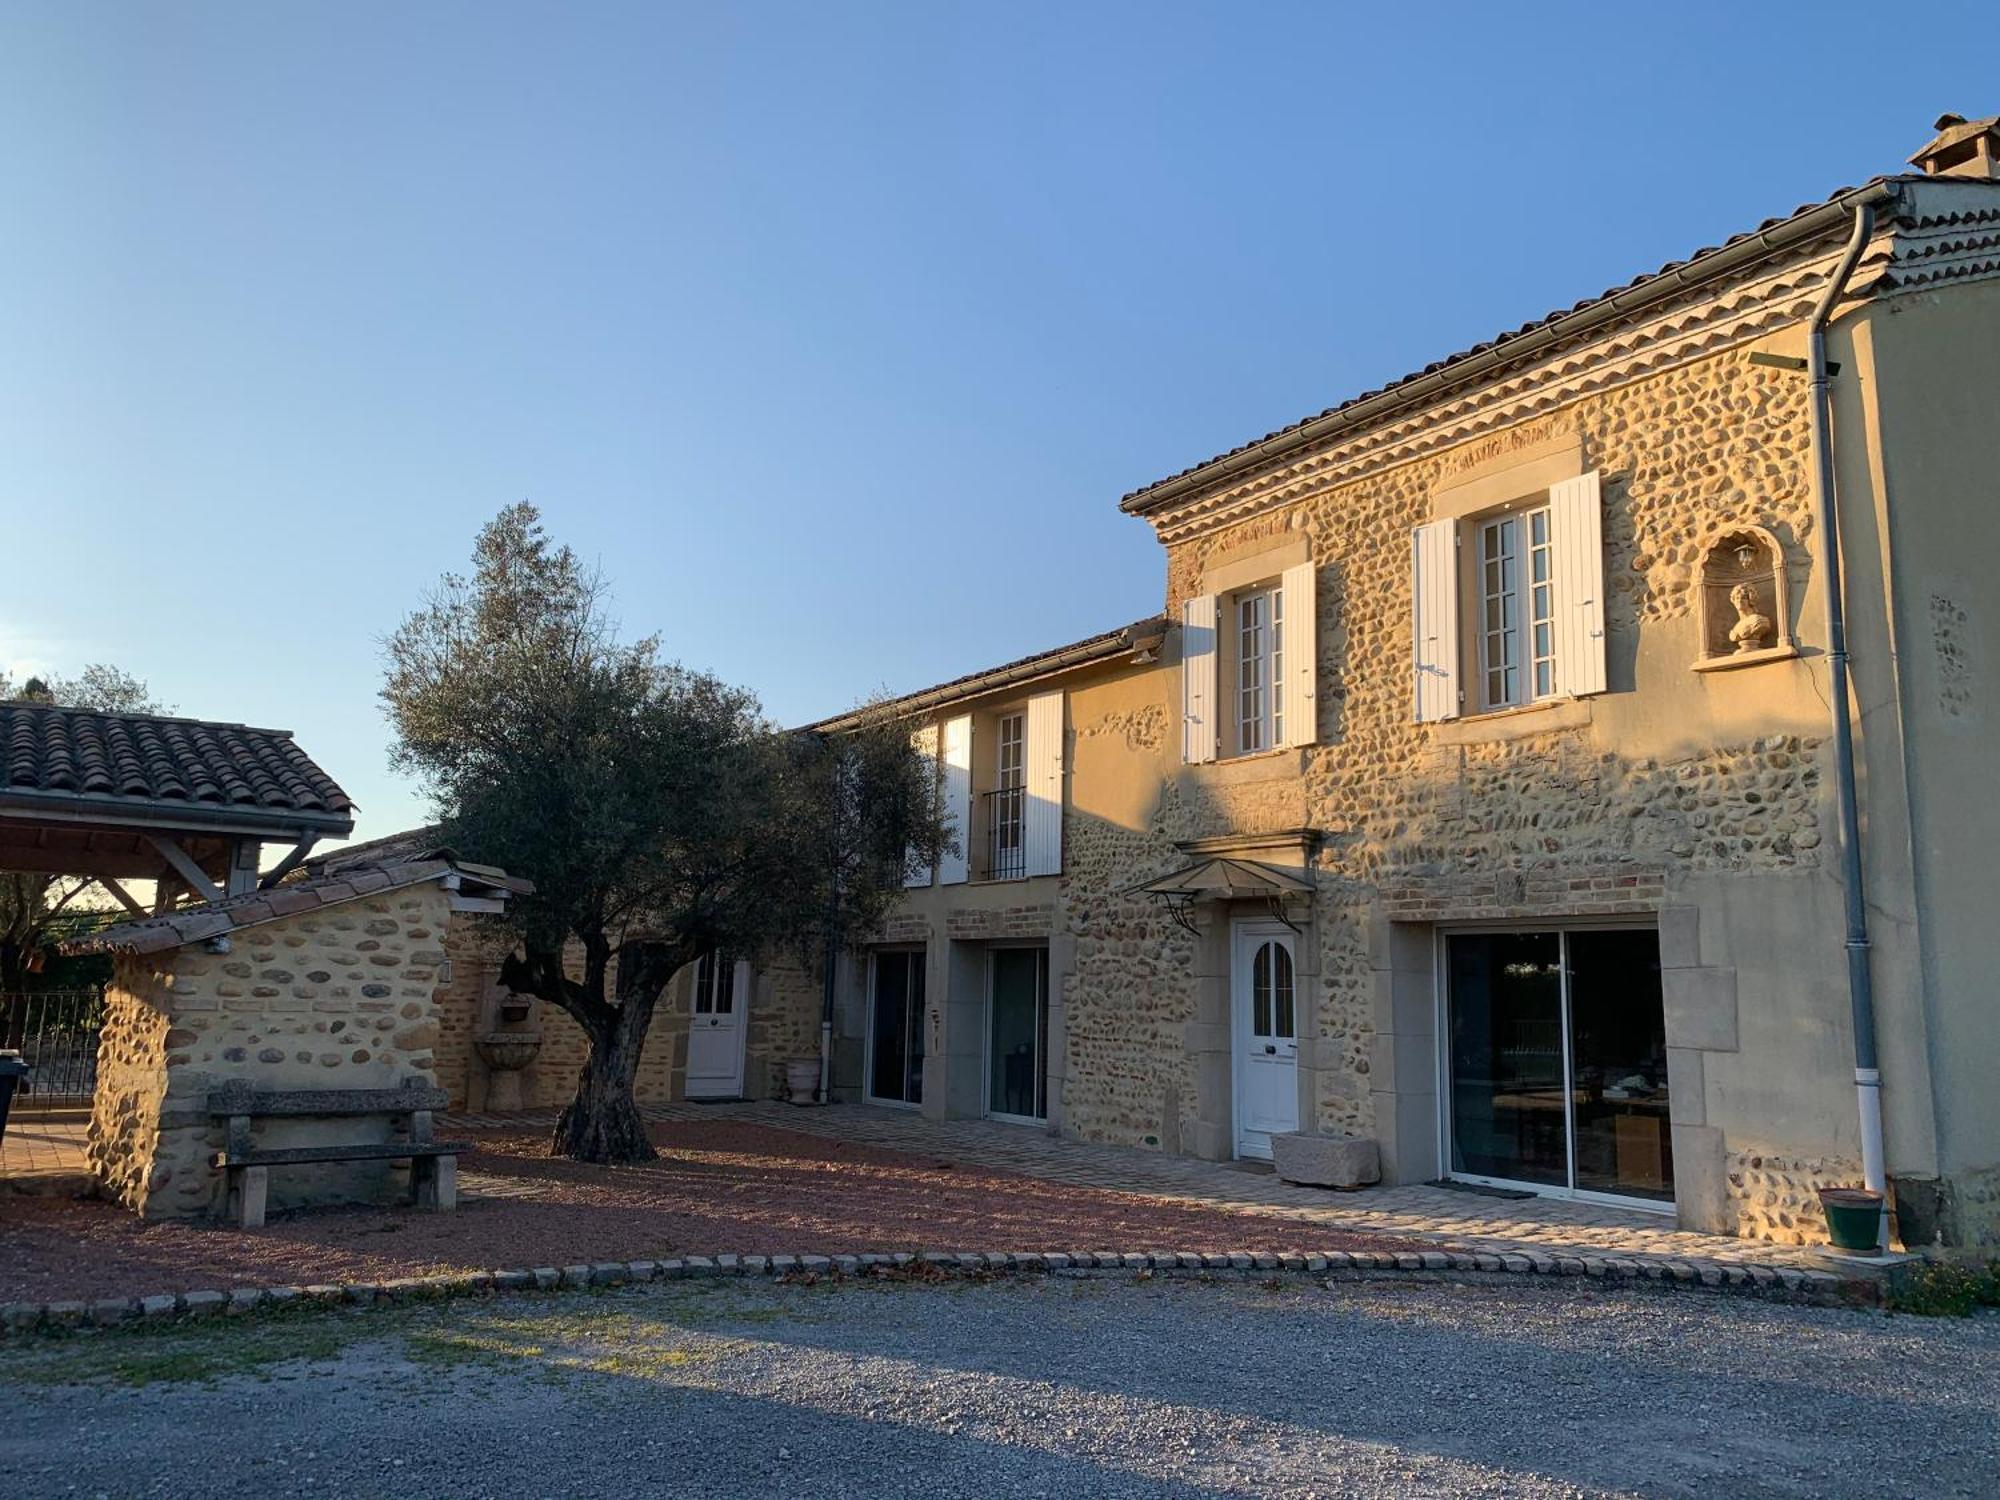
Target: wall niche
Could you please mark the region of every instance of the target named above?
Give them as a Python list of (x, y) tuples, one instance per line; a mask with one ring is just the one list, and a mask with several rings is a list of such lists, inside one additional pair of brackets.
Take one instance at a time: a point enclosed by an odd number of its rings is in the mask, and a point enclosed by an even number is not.
[(1702, 649), (1695, 670), (1722, 670), (1795, 657), (1798, 652), (1791, 633), (1787, 582), (1782, 549), (1776, 537), (1762, 527), (1741, 524), (1725, 531), (1706, 548), (1697, 582)]

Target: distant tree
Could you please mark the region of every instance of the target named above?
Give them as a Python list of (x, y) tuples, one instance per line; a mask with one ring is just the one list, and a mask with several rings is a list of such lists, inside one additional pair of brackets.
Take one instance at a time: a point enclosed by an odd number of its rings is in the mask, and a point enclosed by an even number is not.
[[(99, 898), (91, 878), (27, 872), (0, 872), (0, 994), (17, 995), (33, 983), (32, 973), (60, 929), (66, 913)], [(74, 679), (31, 677), (16, 687), (5, 674), (0, 674), (0, 700), (42, 703), (126, 713), (164, 713), (143, 681), (113, 666), (100, 663), (87, 666)], [(6, 1046), (18, 1043), (21, 1007), (11, 1005), (4, 1029)]]
[(930, 790), (930, 770), (903, 733), (875, 732), (835, 740), (774, 729), (750, 693), (663, 659), (656, 637), (623, 643), (607, 613), (603, 579), (545, 536), (534, 506), (513, 505), (479, 532), (471, 577), (447, 576), (387, 642), (384, 699), (396, 736), (393, 762), (421, 778), (453, 847), (534, 881), (535, 891), (509, 905), (522, 948), (503, 968), (503, 981), (567, 1012), (589, 1042), (576, 1093), (555, 1127), (554, 1149), (582, 1161), (633, 1162), (654, 1156), (633, 1087), (655, 1007), (673, 974), (708, 951), (754, 957), (793, 943), (804, 953), (820, 952), (830, 911), (877, 915), (902, 880), (906, 856), (933, 860), (946, 840)]

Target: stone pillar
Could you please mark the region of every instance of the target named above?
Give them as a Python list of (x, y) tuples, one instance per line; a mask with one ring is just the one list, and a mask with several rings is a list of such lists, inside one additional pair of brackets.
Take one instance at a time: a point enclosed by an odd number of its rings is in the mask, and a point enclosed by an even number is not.
[(1376, 999), (1369, 1068), (1374, 1120), (1385, 1185), (1435, 1180), (1443, 1172), (1437, 1094), (1439, 1065), (1436, 930), (1431, 924), (1393, 923), (1378, 919), (1371, 934), (1371, 957)]
[[(107, 996), (99, 1075), (86, 1148), (92, 1168), (110, 1195), (147, 1218), (192, 1218), (219, 1212), (225, 1185), (208, 1158), (223, 1147), (223, 1123), (207, 1116), (208, 1092), (233, 1079), (275, 1089), (395, 1088), (411, 1078), (435, 1083), (436, 999), (449, 901), (441, 886), (428, 883), (281, 915), (229, 934), (230, 952), (213, 954), (199, 944), (142, 956), (120, 955)], [(407, 1172), (380, 1162), (278, 1169), (270, 1183), (272, 1208), (336, 1201), (372, 1201), (406, 1184)], [(394, 1122), (385, 1117), (266, 1119), (255, 1124), (253, 1140), (266, 1146), (388, 1141)]]

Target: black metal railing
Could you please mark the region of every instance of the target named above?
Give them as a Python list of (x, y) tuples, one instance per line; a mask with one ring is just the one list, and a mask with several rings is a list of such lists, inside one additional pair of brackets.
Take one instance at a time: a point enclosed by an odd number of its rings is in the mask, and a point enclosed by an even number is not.
[(95, 1087), (98, 1047), (104, 1010), (102, 990), (87, 989), (0, 994), (0, 1044), (18, 1050), (29, 1069), (13, 1099), (13, 1112), (88, 1107)]
[(982, 800), (986, 832), (987, 856), (985, 878), (995, 880), (1024, 878), (1026, 871), (1024, 808), (1025, 787), (1012, 786), (985, 793)]

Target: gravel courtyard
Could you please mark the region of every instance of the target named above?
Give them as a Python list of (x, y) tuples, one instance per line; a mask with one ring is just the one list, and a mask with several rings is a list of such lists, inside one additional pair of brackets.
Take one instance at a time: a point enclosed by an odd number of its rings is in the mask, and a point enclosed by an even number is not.
[(1532, 1279), (1339, 1281), (1330, 1286), (1052, 1278), (1024, 1282), (668, 1284), (617, 1293), (246, 1319), (165, 1331), (143, 1329), (20, 1344), (0, 1364), (0, 1495), (235, 1496), (1165, 1496), (1990, 1496), (2000, 1465), (2000, 1319), (1924, 1320), (1646, 1288), (1618, 1291)]

